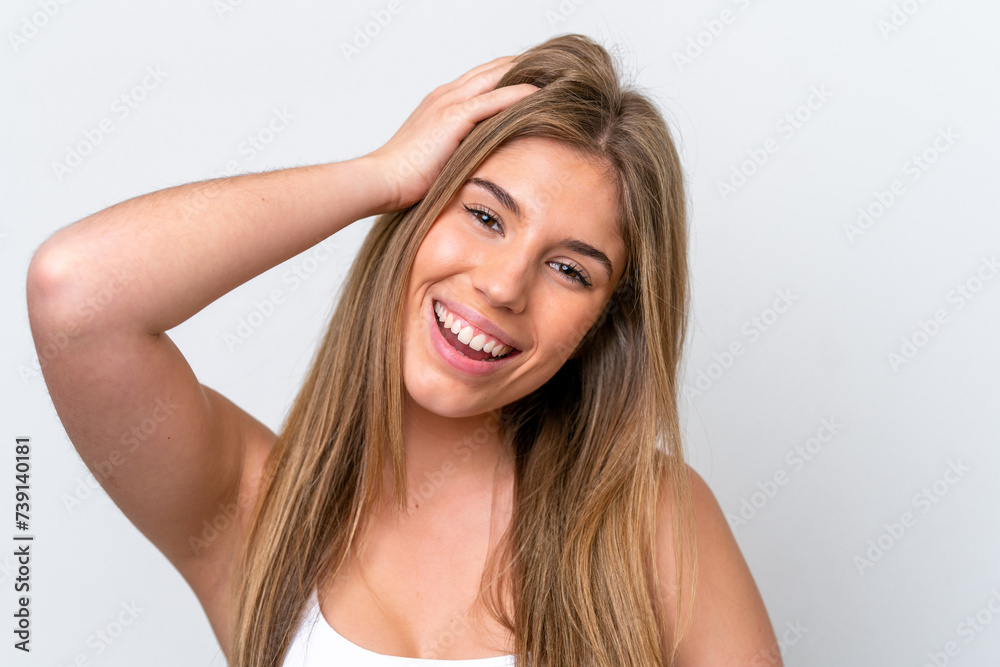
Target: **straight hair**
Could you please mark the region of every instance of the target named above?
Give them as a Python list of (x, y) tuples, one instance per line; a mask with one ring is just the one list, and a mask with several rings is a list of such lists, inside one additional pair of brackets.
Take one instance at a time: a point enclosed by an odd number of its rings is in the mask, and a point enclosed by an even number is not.
[[(291, 642), (313, 588), (333, 581), (363, 537), (365, 520), (383, 499), (383, 473), (391, 462), (393, 505), (402, 512), (407, 498), (403, 418), (404, 390), (399, 335), (406, 276), (425, 233), (478, 166), (496, 150), (521, 137), (545, 137), (563, 142), (603, 164), (617, 189), (617, 220), (628, 258), (622, 278), (580, 347), (543, 386), (500, 409), (495, 420), (502, 443), (514, 454), (514, 495), (510, 524), (486, 561), (479, 593), (486, 609), (512, 634), (517, 664), (552, 667), (673, 666), (678, 644), (689, 624), (694, 597), (681, 590), (687, 567), (694, 591), (696, 550), (690, 483), (679, 428), (679, 368), (684, 346), (688, 308), (685, 189), (679, 158), (664, 119), (650, 98), (623, 83), (609, 51), (584, 35), (559, 35), (520, 54), (496, 87), (532, 82), (541, 89), (477, 124), (452, 155), (424, 198), (410, 207), (378, 216), (360, 249), (305, 380), (270, 453), (237, 573), (235, 634), (230, 656), (233, 667), (277, 667)], [(676, 607), (672, 626), (666, 629), (655, 543), (657, 515), (668, 501), (674, 537)]]

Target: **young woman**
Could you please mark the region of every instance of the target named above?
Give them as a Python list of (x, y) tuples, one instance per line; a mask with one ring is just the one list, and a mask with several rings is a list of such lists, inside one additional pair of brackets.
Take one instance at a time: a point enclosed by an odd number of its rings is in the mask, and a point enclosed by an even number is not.
[[(683, 461), (677, 405), (687, 306), (685, 198), (678, 157), (662, 117), (647, 97), (623, 87), (609, 53), (585, 36), (567, 35), (475, 68), (429, 94), (386, 145), (359, 159), (183, 185), (131, 199), (57, 231), (35, 254), (27, 275), (30, 323), (37, 348), (62, 332), (69, 343), (44, 362), (44, 378), (69, 436), (88, 466), (115, 455), (122, 459), (102, 484), (117, 505), (181, 572), (201, 601), (227, 659), (235, 666), (350, 664), (614, 666), (781, 665), (764, 604), (712, 492)], [(278, 435), (198, 380), (166, 332), (239, 285), (360, 219), (379, 214), (356, 259), (305, 382)], [(140, 446), (118, 454), (119, 435), (159, 411), (163, 418)], [(80, 318), (75, 307), (113, 282), (118, 286), (95, 317)], [(205, 524), (223, 527), (206, 538)]]

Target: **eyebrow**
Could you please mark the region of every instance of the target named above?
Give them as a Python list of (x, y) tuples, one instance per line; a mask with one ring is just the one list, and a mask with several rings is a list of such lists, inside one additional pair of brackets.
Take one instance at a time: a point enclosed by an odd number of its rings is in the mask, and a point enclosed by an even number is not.
[[(470, 177), (466, 183), (483, 188), (491, 194), (506, 208), (518, 217), (522, 217), (522, 211), (516, 200), (506, 189), (490, 180), (478, 177)], [(564, 246), (573, 251), (596, 260), (603, 266), (609, 279), (613, 274), (613, 267), (612, 263), (606, 254), (592, 245), (584, 241), (569, 237), (560, 240), (559, 244)]]
[(467, 182), (470, 184), (476, 185), (490, 192), (500, 203), (518, 217), (522, 217), (522, 212), (520, 207), (511, 194), (501, 186), (487, 179), (476, 177), (471, 177)]

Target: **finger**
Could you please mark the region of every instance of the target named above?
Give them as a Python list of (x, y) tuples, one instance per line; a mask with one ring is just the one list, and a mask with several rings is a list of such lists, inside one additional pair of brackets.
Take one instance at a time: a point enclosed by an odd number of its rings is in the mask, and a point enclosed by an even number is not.
[(523, 83), (494, 89), (467, 100), (461, 105), (469, 121), (476, 123), (495, 114), (522, 99), (528, 95), (541, 89), (533, 84)]
[[(514, 56), (504, 56), (478, 66), (467, 72), (457, 79), (440, 87), (439, 97), (456, 97), (460, 99), (465, 99), (490, 89), (502, 75), (506, 71), (511, 67)], [(493, 84), (481, 84), (468, 89), (471, 82), (482, 81), (482, 77), (487, 77)]]
[[(454, 80), (440, 85), (426, 95), (425, 100), (436, 100), (446, 97), (454, 97), (455, 91), (458, 91), (471, 80), (482, 73), (502, 65), (510, 61), (515, 56), (502, 56), (491, 61), (479, 65), (466, 72)], [(461, 94), (458, 99), (463, 99), (470, 96), (467, 94)]]
[(482, 71), (475, 74), (458, 87), (443, 93), (441, 97), (444, 101), (457, 102), (462, 102), (493, 90), (504, 74), (512, 67), (513, 63), (507, 62)]
[(470, 79), (474, 77), (480, 73), (508, 63), (516, 56), (510, 55), (499, 57), (495, 59), (479, 65), (466, 72), (452, 82), (456, 87), (464, 84)]

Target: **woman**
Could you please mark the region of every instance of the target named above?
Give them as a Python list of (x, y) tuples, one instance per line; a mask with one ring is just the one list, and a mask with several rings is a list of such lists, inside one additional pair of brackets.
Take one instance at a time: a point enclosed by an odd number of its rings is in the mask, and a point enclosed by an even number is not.
[[(678, 372), (687, 315), (686, 225), (682, 174), (672, 140), (654, 104), (623, 87), (608, 52), (584, 36), (567, 35), (475, 68), (429, 94), (385, 146), (359, 159), (183, 185), (128, 200), (62, 229), (39, 247), (28, 271), (29, 317), (37, 348), (63, 331), (70, 343), (43, 364), (45, 380), (69, 436), (88, 466), (113, 455), (119, 435), (168, 404), (168, 415), (102, 482), (117, 505), (181, 572), (199, 598), (232, 665), (385, 664), (511, 664), (564, 665), (660, 665), (781, 664), (763, 602), (715, 499), (703, 481), (683, 461), (677, 415)], [(360, 219), (380, 213), (359, 253), (302, 389), (278, 436), (198, 379), (165, 333), (222, 295)], [(81, 322), (74, 307), (115, 279), (121, 287), (96, 315)]]

